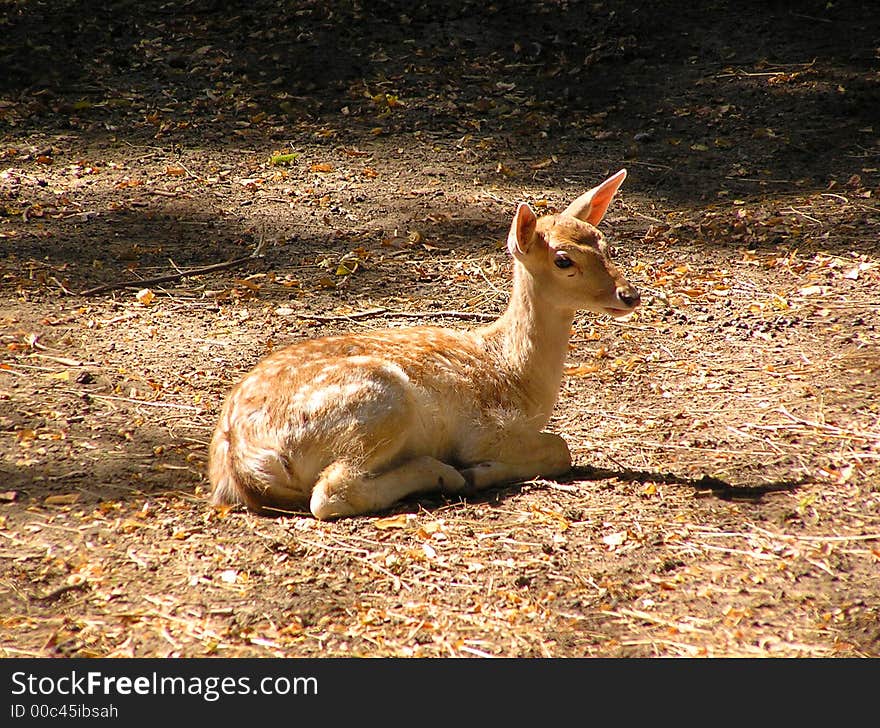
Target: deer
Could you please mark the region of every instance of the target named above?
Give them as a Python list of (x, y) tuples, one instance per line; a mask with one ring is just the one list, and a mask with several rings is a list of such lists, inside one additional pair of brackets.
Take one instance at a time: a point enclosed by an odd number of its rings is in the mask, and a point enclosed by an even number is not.
[(216, 505), (241, 505), (262, 516), (310, 511), (318, 521), (382, 512), (406, 497), (431, 492), (466, 495), (497, 485), (560, 477), (572, 468), (572, 456), (563, 436), (545, 430), (559, 396), (575, 312), (585, 310), (618, 318), (631, 314), (640, 304), (640, 295), (612, 262), (606, 240), (598, 226), (627, 173), (624, 168), (572, 202), (560, 213), (537, 216), (527, 202), (518, 204), (506, 241), (514, 269), (509, 300), (503, 315), (487, 325), (466, 329), (419, 326), (385, 329), (302, 340), (269, 353), (233, 387), (223, 405), (209, 449), (210, 500)]

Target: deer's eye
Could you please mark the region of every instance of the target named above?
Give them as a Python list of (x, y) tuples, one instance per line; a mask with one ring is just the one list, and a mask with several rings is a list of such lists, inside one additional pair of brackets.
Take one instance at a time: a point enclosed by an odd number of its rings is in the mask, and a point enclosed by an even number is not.
[(573, 261), (568, 257), (568, 255), (562, 252), (557, 252), (555, 256), (554, 261), (555, 266), (561, 269), (569, 268), (573, 265)]

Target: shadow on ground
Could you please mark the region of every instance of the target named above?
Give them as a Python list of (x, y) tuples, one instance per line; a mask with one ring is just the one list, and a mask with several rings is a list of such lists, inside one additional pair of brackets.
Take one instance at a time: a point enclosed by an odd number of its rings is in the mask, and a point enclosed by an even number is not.
[[(608, 159), (622, 159), (639, 168), (641, 188), (676, 205), (715, 199), (718, 194), (749, 195), (791, 186), (818, 188), (876, 162), (875, 111), (880, 101), (875, 63), (880, 27), (870, 2), (738, 4), (734, 28), (715, 21), (712, 8), (667, 2), (647, 13), (639, 3), (502, 2), (488, 5), (469, 1), (450, 4), (382, 2), (190, 2), (179, 5), (68, 0), (48, 6), (26, 1), (12, 4), (2, 19), (3, 117), (9, 130), (77, 135), (81, 149), (89, 147), (89, 135), (102, 134), (178, 150), (314, 143), (370, 144), (391, 154), (401, 145), (450, 142), (467, 135), (483, 145), (474, 151), (535, 182), (596, 176)], [(559, 161), (552, 167), (529, 168), (552, 155)]]

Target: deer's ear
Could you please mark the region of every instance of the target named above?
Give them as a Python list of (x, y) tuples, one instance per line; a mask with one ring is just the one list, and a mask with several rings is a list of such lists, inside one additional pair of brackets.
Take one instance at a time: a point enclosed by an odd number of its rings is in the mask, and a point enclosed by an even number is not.
[(537, 221), (537, 217), (528, 204), (522, 202), (518, 207), (508, 235), (508, 250), (515, 258), (524, 255), (528, 252), (534, 241)]
[(579, 197), (567, 207), (563, 213), (597, 226), (603, 217), (613, 197), (623, 182), (627, 174), (626, 170), (622, 169), (614, 175)]

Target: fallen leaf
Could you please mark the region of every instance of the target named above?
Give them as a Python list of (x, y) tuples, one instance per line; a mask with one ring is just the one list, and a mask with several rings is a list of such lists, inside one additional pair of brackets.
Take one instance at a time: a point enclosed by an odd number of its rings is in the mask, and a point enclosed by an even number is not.
[(612, 548), (622, 545), (627, 539), (627, 531), (619, 531), (607, 535), (602, 538), (603, 543)]
[(535, 506), (531, 506), (532, 513), (536, 520), (541, 523), (549, 523), (553, 524), (561, 531), (569, 530), (570, 525), (569, 520), (562, 514), (551, 509), (542, 508)]
[(828, 287), (826, 286), (812, 285), (814, 286), (810, 286), (804, 287), (798, 290), (799, 295), (806, 297), (817, 295), (824, 295), (828, 293)]
[(18, 491), (11, 490), (9, 491), (0, 492), (0, 502), (11, 502), (15, 501), (18, 497)]
[(427, 541), (432, 539), (435, 541), (444, 541), (448, 540), (447, 534), (443, 531), (444, 525), (444, 521), (432, 521), (421, 526), (417, 531), (416, 536)]
[(73, 493), (71, 494), (60, 494), (47, 496), (44, 500), (44, 505), (71, 505), (77, 502), (80, 497), (80, 493)]
[(16, 437), (19, 442), (22, 443), (28, 442), (34, 440), (36, 437), (36, 432), (32, 429), (26, 428), (16, 432)]
[(695, 288), (683, 288), (676, 291), (687, 296), (690, 298), (696, 298), (704, 296), (707, 292), (703, 289)]
[(397, 528), (405, 528), (407, 525), (407, 514), (399, 514), (395, 516), (377, 519), (373, 525), (380, 530), (385, 530)]
[(261, 285), (251, 280), (245, 279), (234, 279), (234, 284), (238, 286), (242, 286), (248, 289), (253, 291), (257, 291), (261, 290)]
[(138, 302), (145, 306), (149, 306), (155, 298), (155, 294), (149, 289), (140, 289), (135, 295)]
[(837, 472), (837, 484), (843, 485), (850, 481), (855, 471), (853, 464), (848, 464), (841, 468)]
[(270, 157), (269, 163), (274, 166), (282, 166), (289, 165), (297, 159), (300, 153), (283, 153), (281, 154), (275, 154)]
[(333, 165), (329, 163), (318, 163), (310, 165), (310, 171), (320, 173), (333, 172)]
[(223, 505), (214, 505), (211, 511), (218, 520), (222, 520), (226, 518), (230, 513), (234, 511), (235, 507), (234, 505), (221, 504)]
[(570, 365), (565, 368), (565, 374), (570, 377), (582, 377), (587, 374), (594, 374), (601, 369), (594, 364), (573, 364), (575, 365)]

